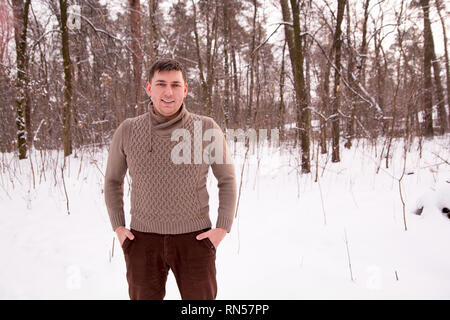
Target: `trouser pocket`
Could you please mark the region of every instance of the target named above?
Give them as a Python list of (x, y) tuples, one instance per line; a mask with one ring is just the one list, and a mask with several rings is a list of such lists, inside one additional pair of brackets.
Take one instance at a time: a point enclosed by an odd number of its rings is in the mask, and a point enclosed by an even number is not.
[[(201, 242), (203, 245), (207, 247), (215, 253), (216, 251), (216, 249), (214, 245), (210, 239), (209, 238), (205, 238), (201, 240), (195, 240)], [(208, 228), (202, 229), (202, 230), (195, 233), (194, 233), (196, 237), (199, 234), (206, 232), (212, 229), (209, 226)]]
[(214, 245), (210, 239), (208, 238), (203, 239), (205, 240), (207, 245), (208, 245), (208, 247), (215, 251), (216, 251), (216, 249)]
[(125, 254), (127, 251), (127, 250), (129, 247), (131, 243), (131, 240), (127, 237), (122, 244), (122, 248)]

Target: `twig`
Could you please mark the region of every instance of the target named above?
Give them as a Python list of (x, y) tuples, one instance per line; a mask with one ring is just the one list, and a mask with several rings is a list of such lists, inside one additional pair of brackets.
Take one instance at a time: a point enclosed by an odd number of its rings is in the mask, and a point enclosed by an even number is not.
[(253, 56), (256, 51), (260, 49), (260, 47), (261, 47), (266, 43), (267, 43), (270, 38), (275, 34), (280, 27), (280, 26), (284, 24), (280, 23), (279, 23), (275, 30), (260, 44), (257, 46), (251, 54)]
[(33, 189), (37, 188), (35, 186), (35, 175), (32, 159), (32, 146), (29, 151), (29, 156), (30, 166), (32, 174), (33, 188)]
[(315, 182), (318, 182), (318, 178), (319, 164), (318, 157), (319, 159), (319, 149), (320, 143), (318, 140), (317, 144), (316, 157), (316, 167), (315, 178)]
[(84, 153), (82, 149), (79, 151), (81, 151), (80, 166), (78, 172), (77, 178), (78, 180), (81, 172), (83, 160)]
[(444, 162), (437, 163), (421, 167), (418, 167), (418, 169), (425, 169), (431, 167), (440, 166), (438, 165), (446, 164), (445, 160)]
[(381, 163), (383, 158), (384, 152), (388, 139), (387, 137), (384, 142), (383, 147), (380, 154), (380, 158), (377, 166), (376, 173), (377, 174), (378, 174), (381, 167)]
[(431, 152), (445, 163), (448, 165), (450, 165), (450, 163), (446, 160), (441, 157), (441, 156), (434, 152)]
[(352, 269), (350, 257), (348, 242), (347, 235), (345, 228), (344, 227), (345, 241), (347, 251), (347, 255), (348, 259), (349, 267), (351, 279), (351, 281), (355, 281), (354, 280), (352, 272)]
[(63, 183), (66, 199), (67, 214), (70, 215), (69, 204), (69, 200), (67, 192), (66, 187), (64, 176), (64, 172), (65, 160), (64, 163), (63, 167), (61, 167), (61, 171)]
[[(238, 196), (235, 214), (235, 219), (237, 216), (237, 215), (239, 207), (241, 192), (242, 187), (243, 175), (245, 165), (247, 158), (248, 152), (250, 148), (247, 145), (247, 149), (245, 154), (244, 159), (241, 170), (240, 182)], [(240, 247), (240, 243), (239, 222), (239, 218), (238, 221), (238, 253), (239, 255)]]
[(405, 173), (406, 167), (407, 148), (405, 144), (404, 157), (404, 161), (402, 174), (400, 178), (398, 179), (399, 189), (400, 198), (402, 203), (403, 216), (404, 224), (405, 231), (407, 231), (406, 217), (406, 211), (405, 207), (406, 207), (403, 196), (402, 191), (401, 183)]
[(101, 169), (99, 167), (97, 163), (97, 160), (93, 159), (92, 161), (91, 159), (91, 163), (93, 163), (101, 174), (102, 174), (103, 177), (105, 177), (105, 175)]
[(237, 213), (238, 213), (240, 199), (242, 186), (243, 177), (244, 167), (246, 162), (249, 149), (249, 147), (248, 146), (245, 154), (244, 159), (241, 170), (240, 181), (238, 196), (236, 208), (235, 214), (235, 218), (237, 217)]
[(115, 237), (113, 237), (112, 248), (111, 259), (114, 255), (114, 251)]
[(321, 198), (322, 208), (324, 219), (324, 225), (326, 225), (327, 224), (326, 219), (326, 213), (324, 207), (324, 203), (322, 193), (321, 186), (319, 181), (317, 181), (318, 183), (320, 194)]

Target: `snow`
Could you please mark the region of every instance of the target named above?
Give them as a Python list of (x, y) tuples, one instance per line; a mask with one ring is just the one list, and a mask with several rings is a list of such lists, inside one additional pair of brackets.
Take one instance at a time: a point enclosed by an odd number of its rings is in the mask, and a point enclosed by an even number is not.
[[(449, 136), (423, 141), (422, 159), (419, 155), (417, 140), (407, 155), (406, 170), (401, 184), (406, 206), (405, 214), (407, 228), (405, 232), (398, 180), (403, 172), (403, 143), (394, 140), (393, 157), (387, 170), (384, 157), (380, 171), (376, 173), (382, 147), (380, 142), (376, 149), (366, 140), (355, 141), (352, 150), (341, 148), (341, 163), (331, 163), (324, 154), (319, 157), (319, 181), (315, 182), (315, 160), (310, 175), (298, 175), (299, 151), (264, 147), (244, 161), (245, 151), (238, 147), (233, 151), (239, 188), (241, 172), (244, 168), (239, 210), (232, 229), (217, 250), (218, 299), (450, 299), (450, 219), (441, 212), (443, 207), (450, 207), (450, 166), (441, 159), (449, 159)], [(3, 257), (0, 261), (0, 299), (128, 299), (125, 264), (122, 251), (116, 239), (112, 258), (111, 253), (114, 238), (104, 202), (103, 182), (108, 150), (90, 148), (66, 158), (64, 180), (69, 200), (69, 215), (62, 179), (61, 167), (64, 161), (62, 152), (33, 150), (31, 157), (33, 164), (35, 188), (29, 159), (21, 162), (11, 154), (1, 154), (0, 199), (2, 211), (0, 216), (1, 250)], [(210, 214), (214, 224), (217, 216), (217, 182), (210, 171), (208, 186), (210, 197)], [(180, 299), (174, 276), (170, 271), (166, 289), (166, 299)], [(125, 202), (126, 218), (129, 225), (129, 184), (125, 182)], [(412, 213), (422, 205), (422, 215)]]

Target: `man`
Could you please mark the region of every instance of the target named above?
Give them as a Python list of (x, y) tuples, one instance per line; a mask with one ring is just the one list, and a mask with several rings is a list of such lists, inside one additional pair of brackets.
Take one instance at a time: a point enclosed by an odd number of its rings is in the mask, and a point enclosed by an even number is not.
[[(165, 295), (165, 286), (169, 269), (173, 271), (182, 299), (215, 299), (217, 294), (215, 259), (217, 246), (231, 229), (234, 216), (236, 197), (236, 185), (234, 168), (227, 150), (225, 138), (220, 128), (211, 118), (190, 113), (184, 103), (188, 90), (184, 68), (178, 61), (170, 59), (155, 61), (150, 70), (146, 90), (151, 99), (147, 113), (137, 117), (126, 119), (115, 132), (110, 146), (105, 179), (105, 200), (112, 226), (123, 249), (126, 263), (130, 299), (163, 299)], [(216, 227), (211, 229), (206, 183), (209, 166), (218, 180), (219, 196), (219, 206)], [(183, 148), (183, 159), (190, 160), (180, 163), (173, 159), (178, 141), (174, 137), (174, 133), (182, 131), (194, 137), (197, 141), (185, 140), (183, 146), (198, 148), (199, 142), (202, 149), (199, 163), (199, 153)], [(127, 168), (131, 177), (131, 216), (130, 229), (126, 229), (123, 206), (123, 184)], [(216, 141), (211, 142), (224, 148), (215, 150), (216, 161), (207, 161), (213, 152), (208, 153), (205, 141), (198, 141), (198, 135), (205, 130), (214, 130)]]

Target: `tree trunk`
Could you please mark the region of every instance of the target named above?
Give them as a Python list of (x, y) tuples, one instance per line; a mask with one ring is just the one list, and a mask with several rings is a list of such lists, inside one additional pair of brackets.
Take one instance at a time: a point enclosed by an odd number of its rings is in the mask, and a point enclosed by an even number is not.
[[(217, 32), (218, 28), (217, 17), (217, 2), (216, 2), (212, 28), (210, 30), (209, 17), (209, 12), (207, 12), (206, 27), (207, 32), (206, 39), (207, 43), (206, 48), (206, 71), (201, 54), (200, 42), (197, 23), (197, 12), (196, 5), (193, 0), (192, 1), (194, 25), (194, 34), (196, 50), (198, 62), (199, 73), (201, 84), (201, 92), (203, 105), (205, 106), (205, 114), (208, 116), (212, 116), (212, 93), (214, 77), (214, 67), (217, 45)], [(213, 39), (214, 41), (214, 47), (212, 47)], [(208, 6), (212, 5), (208, 1)]]
[(72, 89), (72, 69), (70, 57), (69, 46), (69, 34), (67, 24), (67, 13), (68, 5), (67, 0), (59, 0), (60, 10), (60, 26), (62, 38), (62, 45), (61, 47), (63, 60), (64, 74), (64, 96), (63, 119), (63, 138), (64, 156), (69, 156), (72, 152), (72, 144), (71, 123), (71, 119)]
[[(256, 82), (255, 86), (256, 92), (256, 101), (253, 115), (253, 119), (252, 123), (254, 124), (254, 128), (256, 129), (260, 127), (261, 125), (258, 120), (258, 114), (260, 110), (261, 98), (261, 94), (260, 63), (261, 58), (257, 50), (254, 55), (255, 59), (254, 64), (254, 73)], [(261, 23), (257, 22), (257, 34), (256, 43), (260, 43), (262, 41), (261, 38)]]
[(367, 25), (369, 14), (369, 9), (368, 11), (370, 0), (366, 0), (364, 4), (364, 17), (362, 33), (362, 41), (360, 51), (360, 61), (358, 64), (358, 68), (359, 72), (358, 73), (362, 86), (365, 87), (365, 63), (367, 56)]
[(333, 92), (332, 115), (332, 162), (340, 162), (339, 142), (340, 136), (340, 123), (339, 119), (340, 97), (340, 81), (341, 59), (341, 45), (342, 41), (341, 38), (342, 31), (341, 30), (341, 26), (343, 19), (346, 2), (346, 0), (338, 0), (338, 9), (337, 16), (336, 29), (334, 38), (335, 58), (335, 65), (336, 69), (334, 73), (334, 87)]
[(278, 126), (281, 136), (284, 131), (284, 118), (285, 108), (284, 97), (285, 75), (285, 57), (286, 41), (284, 41), (284, 43), (282, 53), (282, 57), (280, 75), (279, 85), (280, 101), (279, 109), (278, 122)]
[(203, 61), (201, 56), (200, 43), (198, 32), (197, 23), (197, 14), (196, 5), (193, 0), (192, 1), (193, 11), (194, 17), (193, 15), (194, 25), (194, 36), (195, 40), (197, 57), (198, 61), (199, 74), (201, 83), (201, 92), (202, 102), (205, 107), (205, 110), (207, 115), (211, 115), (211, 110), (208, 109), (208, 87), (205, 80), (204, 73)]
[[(441, 135), (448, 131), (447, 117), (447, 112), (445, 108), (445, 101), (444, 90), (442, 84), (440, 75), (441, 71), (439, 61), (436, 56), (434, 45), (434, 41), (431, 26), (426, 30), (430, 33), (429, 37), (431, 42), (432, 58), (432, 65), (433, 69), (436, 99), (437, 110), (438, 112), (439, 132)], [(444, 49), (447, 50), (447, 48)]]
[[(297, 115), (296, 119), (297, 127), (300, 132), (301, 148), (301, 161), (302, 173), (310, 173), (310, 129), (311, 115), (310, 111), (307, 107), (307, 97), (306, 90), (303, 67), (303, 54), (301, 37), (300, 33), (299, 12), (299, 3), (295, 0), (290, 0), (292, 13), (293, 29), (292, 29), (287, 25), (285, 25), (285, 35), (288, 45), (291, 63), (294, 76), (294, 82), (297, 101)], [(282, 11), (283, 19), (286, 23), (291, 21), (291, 14), (289, 11), (289, 5), (287, 0), (280, 0)]]
[[(359, 87), (358, 82), (364, 89), (366, 86), (366, 64), (368, 47), (367, 42), (367, 35), (369, 12), (369, 8), (370, 0), (366, 0), (364, 3), (364, 17), (362, 29), (362, 38), (361, 45), (359, 49), (358, 57), (356, 63), (356, 71), (355, 80), (351, 82)], [(351, 118), (355, 121), (357, 119), (361, 119), (364, 112), (363, 107), (366, 107), (366, 102), (359, 101), (354, 107), (355, 116)], [(359, 88), (354, 89), (360, 92)]]
[(156, 14), (158, 6), (158, 1), (156, 0), (150, 0), (148, 1), (149, 9), (149, 26), (150, 24), (149, 31), (149, 43), (150, 41), (148, 56), (150, 64), (150, 66), (158, 55), (158, 46), (157, 31), (157, 27)]
[(17, 79), (16, 84), (16, 109), (17, 143), (19, 154), (19, 159), (25, 159), (27, 151), (27, 132), (30, 128), (27, 128), (25, 119), (26, 117), (28, 82), (28, 77), (26, 67), (26, 54), (27, 45), (26, 40), (27, 36), (28, 14), (29, 10), (30, 0), (25, 1), (25, 3), (21, 0), (16, 0), (12, 2), (13, 7), (14, 25), (14, 33), (16, 48)]
[(430, 37), (431, 33), (429, 15), (429, 0), (420, 0), (420, 1), (424, 15), (424, 79), (423, 88), (424, 92), (423, 94), (424, 112), (425, 116), (424, 118), (425, 122), (424, 135), (427, 137), (433, 137), (434, 133), (433, 130), (432, 107), (432, 79), (431, 75), (432, 57), (432, 40)]
[[(434, 42), (432, 34), (428, 37), (430, 37), (432, 45), (432, 62), (434, 79), (436, 98), (436, 103), (438, 112), (439, 132), (442, 136), (448, 130), (447, 117), (447, 112), (445, 108), (445, 102), (444, 91), (441, 80), (440, 73), (441, 72), (440, 67), (439, 61), (436, 56), (434, 48)], [(429, 30), (431, 31), (431, 25)]]
[[(329, 93), (330, 84), (331, 64), (328, 60), (326, 60), (325, 71), (323, 77), (321, 97), (321, 112), (324, 117), (320, 117), (320, 125), (321, 129), (320, 138), (320, 149), (322, 154), (327, 154), (327, 120), (324, 118), (327, 118), (329, 113), (329, 104), (330, 100)], [(333, 53), (333, 45), (332, 45), (328, 56), (331, 57)]]
[(141, 80), (142, 74), (142, 40), (141, 13), (140, 0), (129, 0), (129, 17), (131, 36), (131, 48), (133, 71), (133, 86), (132, 105), (135, 109), (135, 116), (145, 113), (145, 109), (141, 102), (142, 96)]
[[(384, 94), (383, 87), (385, 79), (383, 70), (381, 66), (381, 62), (380, 51), (382, 51), (382, 39), (380, 35), (380, 29), (374, 33), (374, 40), (375, 62), (374, 60), (376, 74), (375, 79), (376, 77), (376, 100), (381, 109), (385, 112), (384, 99)], [(381, 120), (381, 134), (385, 135), (388, 129), (388, 123), (383, 117)], [(376, 126), (375, 131), (376, 133), (376, 129), (380, 129)]]
[[(445, 21), (443, 18), (441, 11), (442, 9), (445, 13), (445, 4), (441, 1), (443, 0), (436, 0), (435, 2), (440, 20), (442, 25), (444, 42), (445, 62), (446, 77), (447, 91), (447, 105), (450, 109), (450, 74), (449, 59), (448, 46), (447, 48), (448, 43), (446, 29)], [(448, 126), (450, 126), (450, 111), (447, 116), (448, 118)]]
[(254, 75), (255, 55), (258, 53), (254, 53), (256, 46), (256, 29), (257, 5), (257, 1), (253, 0), (253, 7), (252, 32), (252, 36), (250, 52), (251, 56), (250, 57), (250, 63), (249, 68), (250, 74), (249, 79), (250, 77), (250, 85), (248, 94), (249, 98), (247, 108), (247, 124), (251, 124), (249, 122), (252, 117), (253, 104), (254, 82)]
[[(10, 18), (9, 9), (9, 2), (0, 2), (0, 63), (4, 63), (3, 62), (6, 56), (8, 56), (9, 48), (10, 34), (14, 32), (14, 20)], [(14, 9), (14, 3), (13, 5), (13, 11)], [(14, 12), (13, 15), (15, 17)]]
[(228, 8), (228, 1), (223, 1), (223, 32), (224, 38), (223, 42), (224, 50), (224, 70), (225, 76), (224, 74), (225, 79), (224, 80), (225, 84), (224, 91), (224, 98), (223, 115), (226, 127), (230, 126), (229, 125), (230, 115), (230, 83), (229, 60), (229, 29)]
[(229, 37), (229, 41), (231, 45), (231, 58), (233, 78), (233, 112), (236, 122), (236, 123), (240, 123), (240, 88), (238, 76), (238, 72), (236, 58), (236, 47), (234, 38), (233, 33), (233, 28), (231, 24), (231, 17), (234, 16), (234, 10), (232, 6), (228, 8), (229, 13), (228, 16)]
[(211, 30), (209, 26), (209, 12), (206, 14), (208, 15), (207, 22), (207, 35), (206, 56), (207, 68), (206, 72), (207, 96), (207, 106), (208, 114), (212, 117), (213, 109), (213, 91), (215, 79), (215, 65), (217, 53), (218, 26), (219, 26), (218, 15), (218, 4), (216, 0), (214, 2), (213, 8), (211, 8), (212, 4), (212, 1), (208, 2), (209, 11), (213, 11), (214, 13), (211, 28)]
[[(351, 33), (350, 6), (349, 1), (347, 0), (347, 46), (348, 50), (347, 75), (347, 80), (351, 88), (357, 88), (353, 81), (355, 81), (352, 74), (354, 69), (354, 58), (353, 49), (350, 37)], [(352, 145), (352, 141), (355, 134), (354, 130), (356, 111), (356, 99), (355, 95), (351, 90), (347, 90), (350, 100), (350, 109), (349, 107), (350, 114), (350, 118), (346, 120), (347, 124), (346, 141), (345, 148), (350, 149)]]

